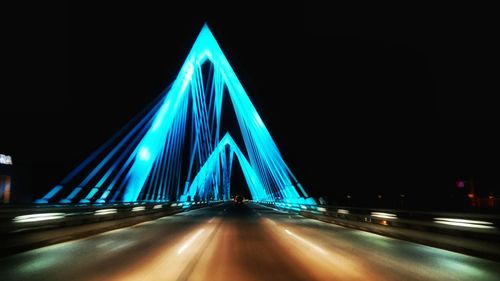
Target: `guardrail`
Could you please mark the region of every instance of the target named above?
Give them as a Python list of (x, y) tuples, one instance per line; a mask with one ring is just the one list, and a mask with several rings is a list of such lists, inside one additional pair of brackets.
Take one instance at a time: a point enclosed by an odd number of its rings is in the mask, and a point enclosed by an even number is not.
[(295, 204), (279, 202), (258, 202), (270, 207), (297, 213), (310, 218), (384, 235), (459, 252), (500, 261), (500, 216), (488, 214), (454, 213), (414, 211), (382, 209), (373, 209), (318, 205)]
[(207, 205), (206, 201), (198, 202), (174, 202), (153, 204), (149, 203), (141, 204), (137, 203), (123, 204), (113, 204), (91, 205), (85, 204), (69, 206), (65, 205), (17, 206), (9, 207), (7, 206), (0, 209), (0, 234), (11, 233), (16, 233), (41, 229), (60, 227), (112, 220), (163, 212), (178, 211)]
[(0, 209), (0, 246), (0, 256), (3, 256), (39, 247), (83, 237), (118, 228), (127, 226), (181, 212), (220, 203), (221, 201), (202, 201), (194, 202), (143, 203), (90, 205), (86, 204), (74, 205), (53, 205), (5, 206)]

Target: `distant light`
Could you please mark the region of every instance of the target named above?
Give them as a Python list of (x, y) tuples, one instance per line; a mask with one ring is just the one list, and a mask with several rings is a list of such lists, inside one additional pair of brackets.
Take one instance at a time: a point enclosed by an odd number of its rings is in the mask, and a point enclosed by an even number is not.
[(459, 188), (464, 188), (465, 186), (465, 181), (461, 180), (457, 180), (459, 181), (456, 181), (456, 187)]
[(95, 211), (94, 215), (102, 215), (113, 214), (117, 213), (117, 209), (103, 209)]
[(0, 154), (0, 164), (8, 165), (12, 165), (13, 164), (12, 159), (13, 158), (9, 155)]
[(345, 209), (339, 209), (338, 208), (337, 213), (344, 214), (349, 214), (349, 211)]
[(397, 219), (397, 215), (391, 213), (377, 212), (371, 212), (371, 216), (376, 217), (390, 219)]
[(145, 206), (140, 206), (132, 208), (131, 212), (132, 210), (132, 212), (143, 211), (146, 209)]
[(65, 213), (44, 213), (40, 214), (34, 214), (17, 216), (12, 220), (16, 223), (22, 223), (40, 221), (53, 220), (57, 219), (61, 219), (65, 217)]
[(349, 195), (345, 196), (349, 199), (351, 198), (351, 195)]
[(483, 221), (469, 220), (462, 219), (448, 218), (434, 218), (435, 223), (451, 225), (458, 226), (474, 228), (487, 228), (492, 229), (490, 228), (495, 228), (492, 222)]
[(467, 194), (468, 198), (472, 198), (471, 199), (475, 197), (475, 195), (473, 193), (469, 193)]
[(142, 147), (139, 152), (139, 156), (140, 160), (147, 161), (150, 159), (151, 155), (151, 154), (148, 148), (146, 147)]
[(161, 205), (154, 205), (153, 209), (160, 209), (164, 206)]

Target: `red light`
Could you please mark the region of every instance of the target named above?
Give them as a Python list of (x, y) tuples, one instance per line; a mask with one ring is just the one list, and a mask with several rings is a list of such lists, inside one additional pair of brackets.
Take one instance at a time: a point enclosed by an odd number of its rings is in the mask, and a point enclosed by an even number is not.
[(472, 198), (470, 199), (474, 198), (474, 194), (473, 193), (469, 193), (468, 195), (467, 193), (468, 198)]

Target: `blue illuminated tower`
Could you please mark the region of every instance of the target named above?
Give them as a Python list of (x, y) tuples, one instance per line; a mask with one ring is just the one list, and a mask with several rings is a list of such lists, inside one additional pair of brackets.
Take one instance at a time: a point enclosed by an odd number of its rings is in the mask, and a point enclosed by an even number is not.
[[(45, 203), (59, 196), (59, 202), (66, 203), (76, 202), (89, 203), (153, 201), (158, 202), (172, 200), (185, 201), (189, 199), (213, 197), (217, 199), (228, 199), (230, 194), (230, 181), (232, 162), (236, 154), (254, 201), (277, 201), (314, 204), (285, 163), (271, 136), (209, 28), (205, 24), (173, 83), (150, 108), (115, 137), (87, 159), (38, 202)], [(229, 134), (221, 131), (222, 102), (226, 92), (230, 99), (243, 139), (246, 154), (239, 148)], [(209, 75), (202, 65), (211, 64)], [(183, 172), (183, 163), (187, 164), (187, 171)], [(185, 158), (185, 150), (190, 151)]]

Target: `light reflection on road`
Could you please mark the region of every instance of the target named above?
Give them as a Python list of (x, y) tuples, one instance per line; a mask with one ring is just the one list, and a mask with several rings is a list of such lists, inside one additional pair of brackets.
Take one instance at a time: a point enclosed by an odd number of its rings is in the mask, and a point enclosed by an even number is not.
[(240, 206), (229, 204), (179, 214), (130, 227), (104, 233), (87, 238), (46, 247), (12, 256), (0, 260), (0, 279), (5, 280), (123, 280), (127, 281), (138, 280), (274, 280), (482, 280), (500, 280), (500, 263), (490, 261), (452, 252), (329, 224), (286, 213), (282, 213), (251, 204)]

